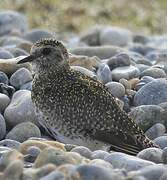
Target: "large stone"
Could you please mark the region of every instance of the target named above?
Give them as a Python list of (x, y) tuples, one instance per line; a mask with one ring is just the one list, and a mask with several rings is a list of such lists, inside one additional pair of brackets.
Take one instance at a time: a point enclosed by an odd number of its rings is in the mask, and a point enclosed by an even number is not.
[(27, 90), (18, 90), (13, 96), (11, 102), (7, 108), (5, 109), (4, 116), (6, 120), (6, 122), (9, 127), (13, 127), (18, 124), (23, 122), (27, 122), (29, 121), (34, 123), (38, 125), (39, 125), (37, 119), (37, 118), (35, 114), (33, 104), (31, 98), (31, 92)]
[(150, 82), (138, 90), (134, 97), (134, 105), (137, 106), (144, 105), (159, 104), (163, 102), (167, 101), (167, 90), (166, 92), (167, 86), (167, 80), (162, 78), (163, 79), (157, 79)]

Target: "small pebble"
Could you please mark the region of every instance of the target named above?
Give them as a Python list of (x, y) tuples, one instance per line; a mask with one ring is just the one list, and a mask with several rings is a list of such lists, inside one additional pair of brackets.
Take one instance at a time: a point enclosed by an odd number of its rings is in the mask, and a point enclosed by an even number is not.
[(161, 149), (165, 148), (166, 146), (167, 148), (167, 136), (165, 135), (163, 136), (157, 137), (157, 138), (153, 140), (156, 144), (160, 146)]
[(4, 72), (0, 71), (0, 83), (8, 84), (9, 80), (8, 77)]
[(91, 150), (86, 147), (82, 146), (78, 146), (74, 148), (70, 151), (72, 152), (76, 152), (80, 154), (80, 155), (85, 157), (89, 159), (90, 159), (92, 154)]
[(102, 150), (95, 150), (97, 151), (93, 151), (92, 154), (91, 159), (100, 159), (104, 160), (106, 157), (110, 155), (111, 154), (107, 152)]
[(10, 99), (7, 95), (0, 93), (0, 111), (1, 113), (4, 112), (4, 111), (9, 104), (10, 103)]
[(2, 114), (0, 114), (0, 140), (2, 140), (6, 134), (6, 123), (4, 117), (3, 118)]
[(150, 68), (149, 68), (145, 70), (141, 73), (140, 72), (140, 77), (147, 76), (149, 76), (153, 78), (166, 78), (167, 76), (165, 72), (163, 72), (165, 71), (159, 68), (156, 68), (152, 67)]
[(66, 179), (62, 173), (55, 170), (56, 171), (53, 171), (46, 176), (45, 176), (39, 179), (42, 180), (66, 180)]
[(12, 53), (8, 52), (10, 51), (4, 50), (0, 50), (0, 59), (10, 59), (15, 57), (12, 55)]
[(165, 147), (162, 152), (162, 162), (165, 164), (167, 164), (167, 147)]
[(0, 146), (2, 146), (14, 149), (19, 149), (19, 146), (22, 144), (20, 142), (13, 140), (9, 139), (5, 139), (0, 141)]

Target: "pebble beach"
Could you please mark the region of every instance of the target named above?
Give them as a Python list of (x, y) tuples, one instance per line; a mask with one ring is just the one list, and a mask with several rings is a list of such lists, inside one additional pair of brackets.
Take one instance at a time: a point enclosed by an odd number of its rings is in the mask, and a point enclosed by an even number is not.
[[(79, 35), (71, 34), (61, 35), (45, 29), (29, 29), (29, 23), (24, 15), (14, 11), (0, 11), (0, 180), (106, 180), (167, 180), (167, 135), (166, 131), (167, 127), (167, 35), (146, 36), (120, 27), (110, 26), (94, 26)], [(69, 61), (72, 68), (93, 78), (103, 83), (115, 97), (121, 109), (127, 112), (140, 127), (150, 139), (154, 141), (161, 148), (148, 148), (141, 151), (136, 156), (132, 156), (119, 152), (108, 152), (101, 150), (92, 151), (86, 147), (69, 144), (63, 144), (52, 139), (44, 130), (40, 125), (36, 116), (31, 98), (33, 71), (31, 64), (27, 63), (21, 65), (16, 63), (23, 57), (29, 55), (32, 44), (42, 38), (55, 38), (61, 41), (67, 47), (70, 56)]]

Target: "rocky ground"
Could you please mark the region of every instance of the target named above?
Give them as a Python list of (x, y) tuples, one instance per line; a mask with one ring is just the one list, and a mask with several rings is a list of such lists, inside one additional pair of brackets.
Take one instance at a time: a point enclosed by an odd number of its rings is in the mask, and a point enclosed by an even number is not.
[[(148, 36), (138, 35), (126, 29), (109, 26), (97, 26), (90, 29), (84, 34), (80, 36), (72, 36), (68, 34), (62, 37), (47, 30), (35, 29), (28, 29), (28, 24), (24, 16), (16, 12), (8, 11), (0, 12), (0, 113), (0, 179), (15, 180), (75, 180), (167, 180), (167, 137), (166, 133), (167, 123), (167, 45), (167, 36), (163, 35), (159, 36)], [(94, 78), (104, 83), (118, 100), (120, 107), (124, 109), (146, 133), (148, 137), (160, 146), (160, 149), (154, 148), (150, 148), (140, 151), (136, 157), (117, 152), (113, 152), (109, 153), (101, 150), (92, 151), (85, 147), (71, 145), (69, 144), (64, 145), (59, 142), (54, 141), (44, 133), (39, 124), (35, 115), (31, 99), (31, 89), (33, 76), (30, 64), (16, 65), (20, 57), (28, 55), (32, 44), (39, 39), (45, 37), (53, 37), (62, 40), (71, 54), (70, 59), (70, 63), (73, 68)]]

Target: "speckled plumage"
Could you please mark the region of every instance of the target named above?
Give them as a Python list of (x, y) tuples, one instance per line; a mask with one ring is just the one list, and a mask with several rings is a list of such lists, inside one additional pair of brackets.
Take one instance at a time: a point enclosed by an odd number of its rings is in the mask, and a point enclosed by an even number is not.
[[(54, 138), (67, 143), (72, 143), (87, 146), (92, 149), (97, 149), (106, 144), (110, 144), (112, 150), (120, 151), (135, 155), (139, 151), (144, 148), (156, 146), (153, 142), (146, 137), (143, 132), (125, 112), (120, 109), (115, 99), (103, 84), (81, 73), (71, 69), (68, 63), (68, 54), (66, 48), (58, 41), (50, 39), (45, 39), (38, 42), (32, 47), (31, 55), (36, 68), (35, 77), (33, 81), (32, 99), (37, 111), (41, 123)], [(45, 50), (52, 47), (52, 51), (47, 54)]]

